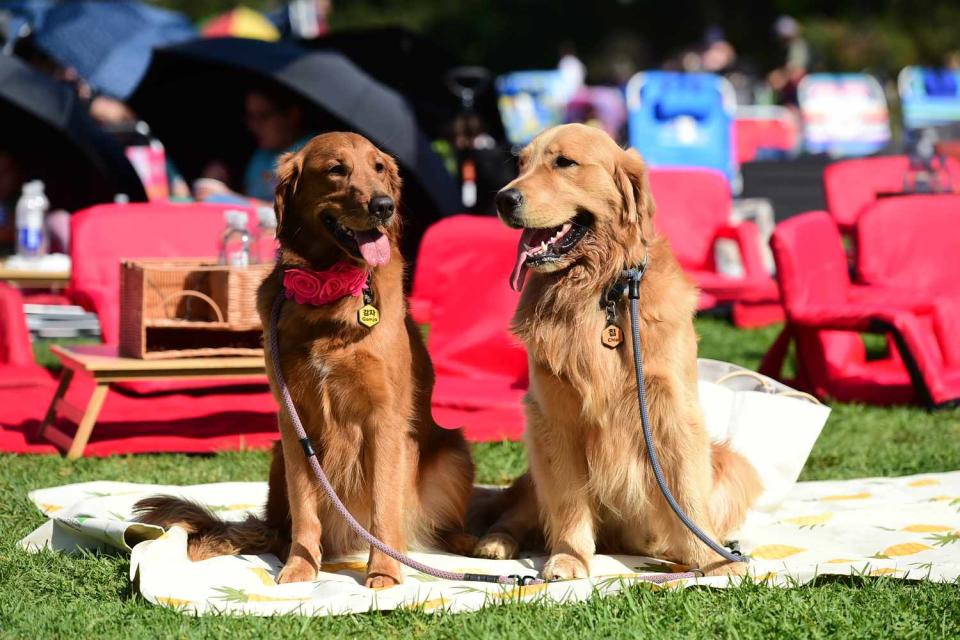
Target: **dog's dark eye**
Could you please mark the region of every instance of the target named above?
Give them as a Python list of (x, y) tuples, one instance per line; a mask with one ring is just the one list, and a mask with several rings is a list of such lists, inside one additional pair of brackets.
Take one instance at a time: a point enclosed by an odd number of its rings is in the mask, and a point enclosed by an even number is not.
[(375, 169), (377, 173), (383, 173), (385, 169), (385, 165), (381, 162), (377, 162), (375, 165)]
[(578, 165), (578, 163), (571, 159), (561, 155), (557, 157), (555, 161), (555, 165), (559, 168), (565, 168)]
[(345, 176), (347, 173), (347, 169), (345, 165), (341, 164), (338, 164), (333, 166), (328, 169), (328, 174), (336, 176)]

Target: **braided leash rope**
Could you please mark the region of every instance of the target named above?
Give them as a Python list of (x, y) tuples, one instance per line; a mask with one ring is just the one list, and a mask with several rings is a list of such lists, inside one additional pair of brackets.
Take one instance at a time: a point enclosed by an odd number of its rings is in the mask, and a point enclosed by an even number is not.
[(649, 458), (658, 486), (671, 509), (682, 523), (702, 542), (726, 560), (733, 562), (748, 562), (749, 558), (738, 550), (725, 548), (712, 539), (694, 523), (679, 505), (668, 486), (654, 444), (648, 410), (638, 317), (639, 313), (639, 286), (645, 272), (647, 261), (646, 256), (642, 265), (638, 268), (627, 269), (622, 273), (628, 284), (628, 295), (630, 303), (630, 313), (631, 331), (634, 349), (634, 365), (638, 400), (641, 416), (642, 431)]

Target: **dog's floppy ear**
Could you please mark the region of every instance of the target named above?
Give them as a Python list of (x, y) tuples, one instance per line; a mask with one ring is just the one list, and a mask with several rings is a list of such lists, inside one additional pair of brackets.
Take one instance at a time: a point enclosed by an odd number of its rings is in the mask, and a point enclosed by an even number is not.
[(386, 181), (391, 191), (391, 195), (394, 201), (397, 211), (399, 211), (402, 189), (402, 180), (400, 176), (398, 164), (392, 156), (386, 153), (382, 153), (381, 156), (385, 167)]
[(639, 224), (642, 236), (646, 240), (652, 239), (653, 233), (652, 219), (655, 212), (655, 206), (649, 186), (645, 165), (640, 155), (633, 149), (627, 149), (621, 153), (615, 169), (615, 180), (622, 195), (624, 205), (623, 210), (624, 222), (630, 224)]
[(291, 206), (299, 185), (303, 164), (303, 154), (299, 152), (287, 152), (280, 157), (276, 171), (276, 178), (275, 201), (274, 206), (277, 219), (277, 226), (276, 234), (279, 238), (283, 230), (283, 226), (286, 215), (286, 208)]

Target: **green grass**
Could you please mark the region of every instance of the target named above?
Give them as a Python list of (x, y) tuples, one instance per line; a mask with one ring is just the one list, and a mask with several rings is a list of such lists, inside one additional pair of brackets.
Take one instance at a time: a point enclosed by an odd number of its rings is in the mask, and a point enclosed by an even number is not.
[[(161, 455), (84, 459), (72, 464), (54, 456), (0, 456), (0, 592), (0, 637), (34, 638), (59, 637), (81, 638), (252, 637), (363, 637), (446, 638), (539, 637), (552, 638), (615, 637), (697, 638), (810, 637), (868, 637), (939, 638), (960, 636), (960, 590), (954, 585), (904, 583), (892, 580), (822, 580), (813, 585), (787, 590), (751, 585), (729, 590), (690, 589), (656, 594), (637, 587), (619, 596), (563, 606), (528, 604), (502, 606), (471, 614), (435, 615), (401, 612), (334, 618), (191, 618), (145, 603), (129, 585), (127, 558), (105, 555), (71, 557), (50, 553), (26, 555), (14, 543), (44, 520), (25, 497), (29, 489), (95, 479), (108, 479), (181, 484), (266, 478), (267, 455), (260, 451), (207, 456)], [(886, 409), (838, 404), (804, 471), (803, 479), (831, 479), (875, 475), (891, 475), (960, 469), (960, 411), (931, 412), (906, 408)], [(778, 330), (739, 331), (716, 319), (700, 319), (701, 354), (755, 367)], [(474, 446), (480, 482), (505, 482), (525, 467), (522, 445), (507, 443)]]

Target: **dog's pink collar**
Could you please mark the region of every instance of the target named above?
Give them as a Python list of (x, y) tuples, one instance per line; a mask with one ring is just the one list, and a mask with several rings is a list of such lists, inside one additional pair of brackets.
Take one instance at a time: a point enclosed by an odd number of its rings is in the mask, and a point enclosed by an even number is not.
[(368, 271), (342, 260), (325, 270), (317, 271), (295, 268), (286, 270), (283, 277), (284, 296), (288, 299), (295, 299), (297, 303), (318, 306), (327, 305), (348, 296), (359, 297), (368, 286)]

